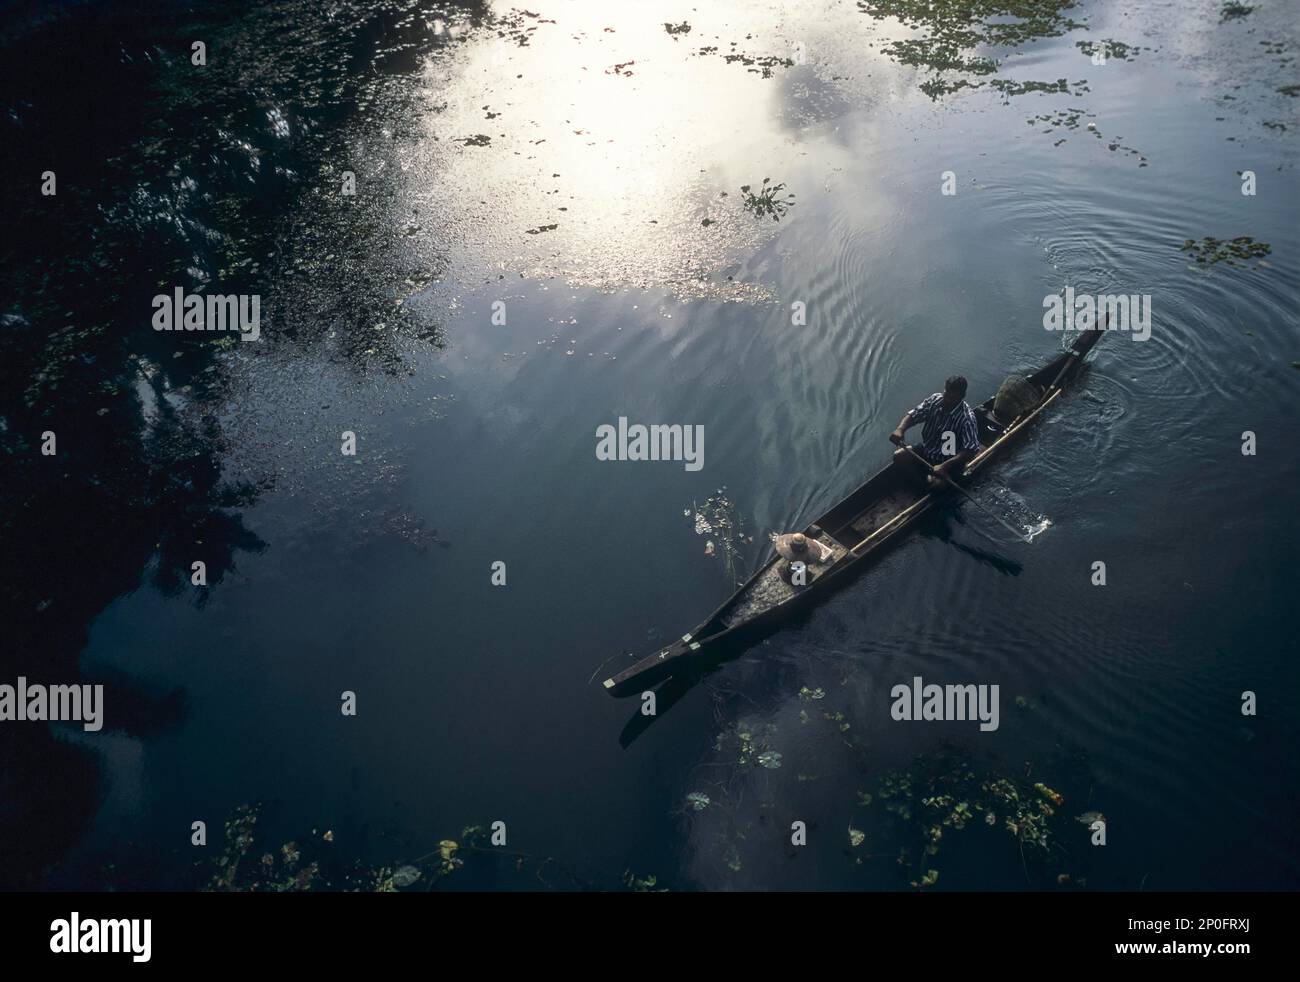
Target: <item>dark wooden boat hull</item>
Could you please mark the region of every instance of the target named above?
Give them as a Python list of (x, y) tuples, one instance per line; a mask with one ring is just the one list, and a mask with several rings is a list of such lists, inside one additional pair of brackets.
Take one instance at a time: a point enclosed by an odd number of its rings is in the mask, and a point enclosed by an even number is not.
[[(605, 680), (604, 687), (613, 696), (625, 696), (641, 692), (673, 675), (696, 668), (725, 643), (741, 643), (764, 632), (843, 585), (906, 532), (949, 493), (921, 491), (920, 470), (912, 460), (896, 460), (875, 474), (840, 502), (801, 531), (835, 549), (835, 558), (801, 589), (783, 588), (777, 583), (777, 556), (772, 557), (690, 634)], [(1037, 404), (1005, 427), (992, 418), (993, 398), (976, 407), (982, 450), (968, 465), (962, 478), (963, 484), (1011, 446), (1051, 406), (1082, 369), (1084, 358), (1106, 331), (1084, 331), (1070, 349), (1029, 377), (1044, 392)]]

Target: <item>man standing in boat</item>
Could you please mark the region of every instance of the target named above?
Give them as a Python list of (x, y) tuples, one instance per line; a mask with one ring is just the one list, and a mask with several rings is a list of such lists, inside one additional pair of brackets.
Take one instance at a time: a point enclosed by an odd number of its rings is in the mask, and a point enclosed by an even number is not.
[(979, 452), (978, 428), (974, 412), (964, 400), (967, 389), (967, 380), (958, 374), (947, 379), (943, 392), (932, 394), (904, 416), (889, 439), (901, 448), (895, 452), (895, 458), (910, 457), (903, 445), (906, 430), (919, 423), (923, 425), (921, 442), (912, 449), (932, 467), (926, 481), (930, 488), (948, 487), (945, 478), (958, 479), (967, 462)]

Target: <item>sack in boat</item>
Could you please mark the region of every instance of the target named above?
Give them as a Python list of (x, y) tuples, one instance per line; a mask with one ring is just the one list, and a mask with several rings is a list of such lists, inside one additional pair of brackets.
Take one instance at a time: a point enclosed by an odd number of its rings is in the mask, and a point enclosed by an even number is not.
[(1004, 381), (995, 396), (993, 414), (1002, 424), (1008, 424), (1035, 405), (1042, 398), (1042, 390), (1024, 377), (1012, 375)]

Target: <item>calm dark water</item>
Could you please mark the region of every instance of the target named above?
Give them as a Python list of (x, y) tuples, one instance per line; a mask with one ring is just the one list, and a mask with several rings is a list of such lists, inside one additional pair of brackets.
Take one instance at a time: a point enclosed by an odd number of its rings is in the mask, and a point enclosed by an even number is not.
[[(380, 865), (411, 860), (468, 825), (505, 821), (512, 847), (557, 859), (587, 885), (617, 886), (625, 869), (683, 889), (898, 889), (913, 876), (894, 861), (912, 826), (886, 807), (880, 782), (949, 746), (973, 773), (1044, 782), (1063, 795), (1048, 862), (999, 829), (956, 832), (918, 869), (938, 868), (943, 889), (1162, 889), (1293, 888), (1298, 880), (1295, 645), (1297, 264), (1296, 19), (1279, 4), (1222, 23), (1216, 3), (1034, 5), (1036, 20), (988, 19), (963, 68), (936, 71), (924, 42), (950, 30), (900, 4), (712, 4), (707, 11), (593, 3), (459, 6), (393, 2), (143, 8), (89, 4), (11, 11), (0, 56), (5, 185), (0, 347), (6, 623), (2, 676), (106, 684), (104, 732), (9, 722), (0, 733), (0, 883), (32, 887), (163, 888), (201, 884), (189, 828), (254, 801), (280, 841), (328, 827), (345, 856)], [(1152, 295), (1151, 339), (1107, 336), (1085, 378), (978, 490), (1002, 514), (1051, 519), (1032, 545), (1016, 545), (973, 508), (948, 509), (817, 611), (717, 669), (638, 733), (636, 701), (610, 701), (598, 685), (617, 666), (694, 627), (766, 553), (767, 537), (827, 508), (888, 460), (886, 436), (903, 412), (958, 371), (982, 400), (1011, 372), (1037, 368), (1064, 343), (1042, 327), (1042, 298), (1065, 289)], [(177, 286), (262, 295), (262, 341), (226, 344), (151, 331), (149, 297)], [(1000, 729), (893, 722), (889, 688), (913, 678), (1000, 685)], [(705, 467), (596, 460), (595, 429), (618, 419), (704, 425)], [(1182, 243), (1242, 235), (1271, 246), (1263, 258), (1197, 265)], [(769, 178), (796, 198), (779, 223), (745, 209), (742, 190)], [(538, 888), (495, 868), (467, 868), (451, 887)], [(1095, 809), (1109, 819), (1107, 846), (1095, 849), (1075, 816)], [(1138, 45), (1098, 66), (1079, 42)], [(58, 433), (57, 464), (38, 454), (42, 431)], [(188, 583), (193, 560), (209, 564), (206, 591)], [(36, 194), (44, 169), (58, 173), (58, 196)], [(700, 526), (720, 508), (739, 535)], [(788, 846), (792, 821), (809, 824), (808, 846)], [(191, 40), (206, 39), (208, 65), (190, 65)], [(339, 715), (342, 691), (357, 693), (358, 716)], [(1258, 694), (1258, 716), (1241, 716), (1242, 691)], [(339, 195), (344, 170), (357, 174), (357, 196)], [(342, 432), (357, 433), (357, 456), (340, 454)], [(1258, 455), (1241, 455), (1242, 431), (1257, 434)]]

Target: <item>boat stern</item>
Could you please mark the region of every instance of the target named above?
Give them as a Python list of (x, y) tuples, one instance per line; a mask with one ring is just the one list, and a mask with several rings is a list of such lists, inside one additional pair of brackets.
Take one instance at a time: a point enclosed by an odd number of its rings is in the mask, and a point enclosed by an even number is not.
[(624, 670), (604, 680), (603, 687), (607, 693), (615, 697), (623, 697), (639, 693), (662, 682), (672, 675), (675, 669), (680, 668), (681, 660), (694, 654), (700, 650), (701, 644), (688, 634), (657, 652), (638, 661)]

